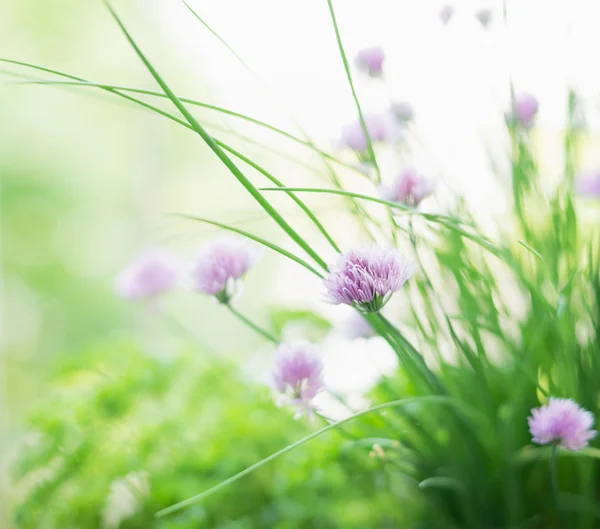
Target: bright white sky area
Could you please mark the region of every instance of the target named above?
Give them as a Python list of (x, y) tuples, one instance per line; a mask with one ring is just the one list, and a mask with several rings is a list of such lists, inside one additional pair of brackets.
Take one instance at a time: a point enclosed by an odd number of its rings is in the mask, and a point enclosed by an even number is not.
[[(503, 159), (503, 113), (509, 105), (509, 72), (513, 77), (516, 91), (532, 92), (540, 101), (539, 130), (550, 137), (559, 133), (565, 116), (567, 85), (575, 87), (585, 102), (585, 112), (592, 129), (598, 129), (600, 71), (595, 65), (596, 52), (600, 47), (600, 3), (593, 0), (520, 0), (507, 2), (508, 24), (504, 21), (503, 2), (457, 1), (452, 19), (444, 26), (438, 15), (444, 3), (428, 0), (336, 0), (334, 4), (344, 44), (350, 60), (363, 47), (380, 45), (386, 50), (386, 85), (363, 78), (353, 69), (364, 112), (377, 111), (386, 105), (389, 97), (409, 101), (416, 110), (416, 126), (427, 163), (453, 187), (481, 202), (494, 196), (493, 184), (481, 175), (490, 174), (489, 149)], [(332, 146), (342, 124), (352, 120), (356, 112), (336, 43), (326, 0), (228, 0), (210, 1), (191, 0), (190, 5), (242, 56), (263, 82), (258, 82), (185, 8), (166, 1), (159, 17), (170, 22), (189, 60), (212, 88), (214, 102), (294, 131), (290, 114), (323, 146)], [(492, 21), (486, 30), (474, 15), (478, 9), (492, 9)]]

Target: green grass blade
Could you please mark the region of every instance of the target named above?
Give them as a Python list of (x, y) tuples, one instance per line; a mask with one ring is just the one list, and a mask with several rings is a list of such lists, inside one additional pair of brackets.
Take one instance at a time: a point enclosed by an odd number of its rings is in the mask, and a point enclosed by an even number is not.
[[(230, 146), (221, 141), (215, 139), (216, 143), (224, 149), (249, 165), (259, 172), (276, 185), (281, 188), (285, 187), (280, 181), (265, 169)], [(302, 209), (335, 250), (340, 253), (340, 250), (338, 246), (322, 224), (302, 200), (297, 197), (294, 193), (289, 193), (290, 198)]]
[[(111, 92), (161, 115), (193, 131), (193, 129), (191, 125), (173, 115), (158, 108), (148, 104), (141, 100), (126, 95), (119, 92), (120, 88), (110, 85), (101, 85), (93, 83), (88, 83), (92, 86)], [(284, 187), (282, 183), (267, 171), (250, 159), (223, 142), (215, 138), (213, 138), (218, 145), (254, 168), (266, 177), (277, 186)], [(308, 207), (295, 194), (289, 193), (290, 197), (307, 215), (338, 253), (340, 249), (321, 223)], [(78, 81), (77, 85), (88, 84), (87, 82), (79, 83)], [(75, 83), (57, 83), (70, 85)], [(138, 92), (144, 93), (144, 90)]]
[(107, 0), (105, 0), (105, 4), (133, 49), (161, 88), (195, 131), (204, 141), (249, 193), (286, 233), (295, 242), (323, 268), (327, 270), (327, 264), (310, 246), (285, 220), (262, 195), (258, 190), (217, 144), (177, 97), (143, 53), (129, 33), (120, 19)]
[[(365, 176), (363, 172), (354, 165), (346, 162), (316, 147), (314, 143), (308, 140), (304, 140), (284, 130), (252, 117), (223, 107), (206, 103), (192, 99), (178, 96), (180, 101), (189, 105), (196, 106), (210, 110), (242, 120), (246, 121), (282, 136), (296, 143), (312, 150), (321, 157), (331, 161), (352, 171), (361, 176)], [(71, 81), (55, 81), (49, 80), (31, 79), (27, 82), (21, 82), (20, 84), (60, 85), (80, 87), (94, 87), (104, 89), (109, 89), (145, 95), (162, 98), (169, 98), (165, 94), (150, 90), (123, 86), (90, 82), (83, 79), (60, 72), (39, 67), (25, 63), (17, 63), (23, 66), (25, 66), (74, 79)], [(0, 62), (8, 60), (0, 58)]]
[(164, 509), (156, 513), (155, 517), (161, 517), (172, 513), (198, 502), (235, 482), (277, 458), (289, 452), (311, 440), (329, 431), (337, 428), (362, 416), (388, 408), (396, 407), (419, 402), (435, 402), (448, 404), (453, 402), (448, 397), (434, 396), (425, 396), (423, 397), (415, 397), (398, 400), (378, 405), (354, 414), (346, 418), (331, 424), (307, 436), (243, 470), (208, 490)]
[(381, 181), (381, 176), (379, 167), (376, 158), (371, 138), (367, 128), (363, 113), (361, 107), (354, 85), (347, 57), (343, 46), (339, 29), (335, 13), (332, 2), (332, 0), (327, 0), (328, 6), (335, 32), (337, 43), (352, 93), (357, 109), (362, 129), (367, 141), (368, 150), (371, 161), (375, 168), (378, 182)]
[(262, 238), (241, 229), (215, 221), (191, 215), (177, 214), (173, 215), (190, 220), (206, 223), (236, 233), (252, 240), (288, 258), (310, 271), (314, 274), (323, 279), (323, 275), (308, 263), (297, 256), (286, 250)]

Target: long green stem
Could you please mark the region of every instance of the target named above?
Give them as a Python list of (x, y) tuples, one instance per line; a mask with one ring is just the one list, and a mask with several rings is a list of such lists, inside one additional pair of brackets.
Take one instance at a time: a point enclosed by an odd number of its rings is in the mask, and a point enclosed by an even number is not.
[(388, 408), (402, 406), (419, 402), (435, 402), (439, 403), (452, 404), (453, 400), (447, 397), (437, 396), (424, 396), (422, 397), (414, 397), (397, 400), (382, 404), (373, 407), (359, 412), (351, 416), (331, 424), (291, 444), (267, 457), (205, 491), (178, 503), (164, 509), (156, 513), (155, 517), (161, 517), (171, 513), (175, 512), (200, 501), (210, 495), (226, 487), (234, 482), (258, 469), (266, 464), (330, 430), (338, 428), (343, 425), (365, 415)]
[(228, 302), (223, 304), (229, 309), (229, 311), (250, 328), (260, 335), (272, 342), (278, 345), (279, 340), (269, 332), (265, 330), (245, 316), (236, 309)]
[(566, 529), (566, 526), (564, 524), (564, 514), (562, 508), (560, 499), (560, 495), (558, 486), (557, 471), (557, 445), (553, 443), (551, 450), (551, 454), (549, 462), (550, 481), (553, 500), (556, 507), (561, 525), (561, 529)]
[(335, 11), (333, 7), (332, 0), (327, 0), (329, 10), (334, 28), (336, 39), (344, 67), (354, 100), (359, 116), (361, 126), (367, 142), (367, 146), (369, 155), (376, 172), (377, 181), (380, 182), (381, 178), (380, 170), (378, 165), (372, 142), (364, 117), (361, 107), (354, 85), (349, 65), (342, 41), (341, 36), (337, 22)]

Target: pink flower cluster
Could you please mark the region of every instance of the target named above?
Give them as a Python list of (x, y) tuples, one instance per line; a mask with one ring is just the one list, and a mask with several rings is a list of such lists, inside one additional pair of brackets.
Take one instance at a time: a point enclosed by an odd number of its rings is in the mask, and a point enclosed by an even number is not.
[(591, 429), (594, 421), (593, 415), (588, 411), (580, 407), (571, 399), (550, 398), (547, 405), (533, 409), (528, 420), (529, 429), (535, 443), (542, 444), (553, 444), (572, 451), (579, 451), (588, 445), (589, 441), (595, 437), (597, 432)]

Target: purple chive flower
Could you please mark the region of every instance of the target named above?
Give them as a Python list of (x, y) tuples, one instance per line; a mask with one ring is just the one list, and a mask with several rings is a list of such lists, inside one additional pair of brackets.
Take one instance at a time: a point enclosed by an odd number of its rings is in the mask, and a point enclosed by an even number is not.
[(351, 250), (339, 256), (337, 262), (329, 267), (329, 275), (324, 281), (329, 300), (335, 304), (346, 304), (357, 307), (366, 312), (378, 312), (387, 302), (393, 293), (401, 289), (404, 284), (412, 275), (417, 267), (413, 263), (409, 262), (395, 249), (376, 245), (366, 248)]
[(477, 18), (484, 28), (488, 29), (487, 28), (491, 22), (492, 18), (492, 8), (481, 8), (475, 12), (475, 17)]
[(350, 315), (339, 325), (339, 331), (342, 336), (350, 340), (361, 338), (368, 338), (376, 335), (373, 329), (362, 314), (357, 311), (352, 311)]
[(539, 109), (539, 104), (536, 98), (532, 95), (528, 93), (523, 93), (515, 97), (515, 98), (513, 111), (509, 113), (508, 117), (509, 121), (514, 122), (525, 128), (531, 128), (533, 125)]
[(232, 237), (223, 237), (210, 242), (199, 249), (191, 272), (192, 280), (192, 288), (196, 291), (215, 296), (221, 303), (226, 303), (231, 299), (236, 282), (243, 277), (246, 273), (256, 262), (258, 258), (258, 252), (243, 239)]
[(374, 46), (360, 50), (357, 55), (355, 60), (358, 68), (365, 72), (372, 77), (380, 77), (383, 72), (383, 65), (385, 58), (384, 50), (378, 46)]
[(577, 175), (575, 183), (575, 190), (576, 194), (592, 198), (600, 198), (600, 171), (595, 171), (597, 172), (581, 173)]
[(383, 199), (413, 207), (418, 206), (423, 199), (432, 193), (433, 189), (432, 184), (413, 168), (407, 167), (400, 171), (391, 185), (384, 185), (380, 186), (380, 193)]
[(588, 411), (580, 407), (571, 399), (550, 398), (547, 405), (531, 410), (532, 415), (528, 419), (529, 429), (535, 443), (540, 444), (553, 444), (575, 452), (587, 446), (589, 441), (596, 436), (597, 432), (591, 429), (594, 421), (593, 415)]
[(296, 419), (304, 414), (311, 416), (314, 409), (312, 401), (324, 388), (323, 373), (324, 365), (319, 357), (315, 346), (307, 342), (297, 342), (283, 343), (276, 349), (272, 375), (274, 388), (285, 397), (286, 403), (297, 407)]
[(449, 4), (445, 4), (441, 9), (438, 14), (439, 17), (443, 24), (445, 25), (449, 22), (453, 15), (455, 11), (454, 7), (453, 6)]
[(414, 110), (411, 104), (405, 101), (394, 101), (391, 105), (391, 111), (398, 121), (405, 123), (411, 121), (414, 117)]
[(125, 267), (118, 275), (115, 282), (115, 290), (118, 295), (127, 299), (138, 299), (154, 297), (173, 288), (178, 281), (181, 269), (180, 261), (173, 255), (166, 250), (155, 248), (143, 252)]
[[(342, 128), (342, 144), (346, 147), (354, 150), (360, 153), (365, 153), (368, 148), (368, 143), (361, 124), (360, 120), (355, 121)], [(365, 124), (372, 143), (386, 141), (389, 136), (389, 124), (383, 115), (364, 115)]]

